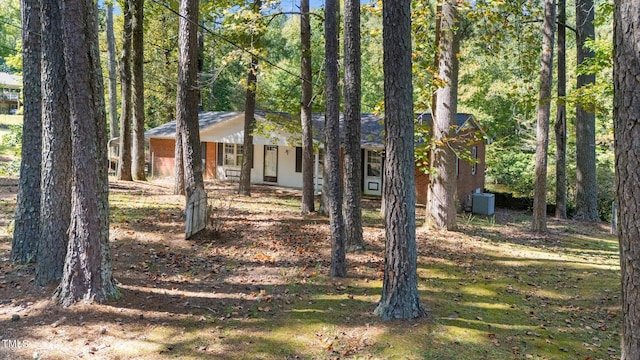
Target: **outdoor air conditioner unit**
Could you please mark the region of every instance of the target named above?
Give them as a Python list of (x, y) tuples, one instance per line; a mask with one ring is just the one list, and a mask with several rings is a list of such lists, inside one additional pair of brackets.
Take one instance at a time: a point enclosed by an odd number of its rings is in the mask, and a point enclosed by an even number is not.
[(474, 193), (472, 201), (472, 212), (476, 214), (485, 215), (490, 216), (494, 214), (495, 210), (495, 195), (487, 193)]

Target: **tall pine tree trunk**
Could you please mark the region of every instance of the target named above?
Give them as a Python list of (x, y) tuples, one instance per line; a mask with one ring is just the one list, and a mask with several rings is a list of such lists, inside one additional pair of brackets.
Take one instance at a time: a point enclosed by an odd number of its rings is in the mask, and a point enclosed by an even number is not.
[(145, 121), (144, 104), (144, 81), (143, 77), (144, 63), (144, 45), (143, 41), (144, 35), (143, 31), (144, 9), (144, 0), (132, 0), (132, 7), (132, 87), (133, 109), (133, 141), (132, 145), (133, 152), (132, 156), (133, 160), (132, 167), (133, 178), (137, 180), (146, 180), (145, 167), (145, 149), (144, 126)]
[(22, 38), (23, 82), (28, 85), (23, 88), (23, 103), (24, 109), (20, 173), (11, 254), (11, 261), (19, 263), (27, 263), (35, 260), (40, 232), (40, 199), (42, 135), (41, 111), (42, 107), (41, 84), (41, 41), (40, 0), (21, 0)]
[(387, 3), (383, 8), (383, 24), (385, 129), (386, 137), (383, 190), (385, 195), (385, 231), (386, 239), (384, 276), (381, 299), (374, 312), (383, 319), (409, 319), (424, 316), (425, 312), (421, 306), (417, 288), (417, 255), (415, 226), (415, 198), (414, 127), (411, 47), (411, 0), (399, 0)]
[(637, 218), (640, 213), (640, 179), (637, 172), (640, 167), (640, 94), (640, 84), (637, 80), (640, 76), (640, 4), (635, 0), (616, 0), (614, 7), (614, 41), (613, 64), (614, 104), (614, 126), (616, 169), (616, 196), (618, 203), (618, 236), (619, 240), (622, 288), (622, 307), (621, 360), (633, 360), (640, 359), (640, 333), (637, 328), (640, 321), (640, 290), (638, 286), (640, 255), (640, 223)]
[(301, 18), (300, 22), (301, 40), (301, 86), (302, 90), (301, 107), (302, 143), (302, 191), (301, 212), (304, 214), (315, 211), (314, 190), (314, 157), (313, 144), (312, 121), (312, 93), (313, 89), (312, 78), (311, 36), (309, 6), (309, 0), (301, 0), (300, 4)]
[(131, 128), (132, 126), (131, 121), (132, 112), (131, 105), (132, 97), (131, 60), (132, 10), (130, 6), (130, 0), (124, 0), (122, 9), (124, 17), (122, 47), (122, 51), (120, 63), (121, 95), (121, 111), (119, 149), (119, 158), (117, 176), (119, 180), (132, 181), (132, 175), (131, 170), (132, 164), (132, 157), (131, 153), (132, 147)]
[[(595, 110), (593, 105), (578, 103), (576, 109), (576, 209), (575, 218), (596, 221), (599, 217), (597, 199), (597, 191), (595, 143)], [(586, 41), (595, 38), (594, 17), (594, 0), (576, 0), (577, 62), (581, 65), (584, 61), (594, 57), (594, 52), (585, 46)], [(578, 90), (595, 83), (595, 74), (579, 74), (576, 86)]]
[[(243, 140), (243, 157), (239, 185), (239, 194), (246, 196), (251, 196), (251, 170), (253, 162), (253, 133), (255, 125), (255, 116), (257, 84), (258, 60), (258, 56), (252, 56), (250, 62), (247, 77), (247, 85), (245, 97), (244, 131)], [(260, 12), (262, 5), (262, 0), (255, 0), (252, 6), (252, 11), (256, 16), (258, 20), (251, 27), (251, 49), (255, 51), (256, 45), (260, 43)]]
[(362, 189), (362, 155), (360, 140), (361, 134), (361, 66), (360, 15), (360, 0), (346, 0), (345, 5), (344, 28), (344, 124), (345, 133), (343, 145), (344, 151), (344, 214), (346, 234), (346, 248), (352, 250), (363, 248), (361, 199)]
[[(241, 166), (241, 173), (239, 185), (239, 194), (246, 196), (251, 196), (251, 166), (253, 162), (253, 133), (255, 125), (255, 117), (256, 95), (258, 63), (258, 57), (252, 56), (247, 78), (247, 84), (245, 106), (243, 149), (243, 160)], [(255, 5), (259, 8), (260, 1), (258, 0)]]
[(326, 184), (332, 243), (331, 270), (331, 277), (345, 277), (347, 272), (345, 248), (345, 227), (342, 209), (343, 194), (341, 186), (340, 151), (339, 107), (340, 107), (338, 80), (338, 27), (337, 12), (338, 4), (337, 0), (325, 0), (325, 24), (326, 100), (325, 127), (326, 149), (324, 162), (326, 169), (326, 176), (323, 180)]
[(557, 96), (558, 96), (555, 128), (556, 148), (556, 206), (555, 217), (562, 219), (566, 219), (567, 215), (566, 205), (567, 201), (566, 158), (566, 133), (567, 129), (566, 120), (566, 106), (565, 104), (566, 90), (566, 0), (558, 0), (558, 19), (557, 44), (558, 48), (557, 55), (557, 82)]
[(72, 163), (70, 118), (64, 55), (60, 50), (64, 48), (62, 35), (60, 5), (62, 1), (56, 0), (42, 1), (42, 32), (43, 36), (42, 87), (43, 97), (42, 108), (43, 144), (41, 202), (41, 230), (38, 253), (36, 268), (36, 281), (40, 286), (59, 282), (62, 276), (68, 242), (68, 234), (71, 212), (71, 169)]
[(117, 111), (118, 106), (117, 101), (117, 74), (116, 69), (117, 61), (115, 37), (113, 21), (113, 3), (109, 1), (106, 5), (106, 28), (108, 72), (108, 89), (109, 109), (110, 139), (119, 136), (119, 130)]
[(540, 87), (538, 101), (536, 139), (537, 137), (535, 169), (535, 180), (533, 213), (532, 230), (536, 232), (546, 232), (546, 205), (547, 171), (549, 131), (550, 108), (552, 79), (553, 47), (555, 22), (556, 18), (555, 0), (545, 0), (545, 14), (543, 22), (543, 43), (541, 55), (541, 74)]
[(109, 221), (107, 147), (107, 130), (98, 36), (97, 8), (92, 0), (67, 0), (61, 6), (69, 105), (71, 116), (72, 148), (74, 156), (72, 170), (72, 197), (71, 220), (69, 231), (69, 242), (62, 280), (54, 296), (56, 301), (66, 306), (81, 300), (100, 302), (119, 297), (120, 293), (113, 278), (109, 245)]
[(428, 209), (428, 222), (438, 229), (454, 230), (456, 226), (456, 215), (457, 211), (455, 202), (457, 185), (455, 170), (456, 166), (456, 155), (448, 142), (455, 136), (455, 130), (452, 125), (456, 124), (457, 112), (458, 64), (457, 54), (459, 47), (459, 42), (456, 32), (458, 25), (457, 5), (455, 0), (446, 0), (442, 3), (438, 31), (438, 55), (437, 59), (438, 77), (445, 84), (434, 93), (434, 102), (432, 132), (433, 140), (438, 144), (432, 152), (432, 161), (431, 166), (434, 170), (431, 177), (430, 182)]
[(204, 185), (202, 173), (201, 148), (200, 141), (198, 112), (199, 96), (198, 73), (197, 75), (198, 61), (197, 53), (198, 49), (197, 37), (198, 21), (198, 0), (180, 0), (180, 12), (182, 16), (179, 21), (179, 33), (178, 80), (176, 113), (177, 121), (177, 135), (182, 137), (182, 156), (184, 163), (184, 187), (187, 200), (198, 190), (204, 191)]

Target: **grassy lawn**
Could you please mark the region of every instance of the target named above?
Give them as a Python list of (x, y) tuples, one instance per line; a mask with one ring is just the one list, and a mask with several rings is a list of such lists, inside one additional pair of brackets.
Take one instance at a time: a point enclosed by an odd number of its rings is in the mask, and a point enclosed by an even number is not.
[[(32, 283), (33, 266), (11, 265), (7, 260), (11, 243), (8, 232), (0, 233), (0, 286), (4, 292), (0, 306), (0, 332), (5, 338), (28, 340), (29, 347), (18, 349), (0, 349), (0, 357), (7, 356), (64, 359), (77, 356), (111, 359), (208, 358), (231, 359), (619, 359), (619, 270), (617, 242), (604, 225), (549, 219), (550, 234), (541, 237), (528, 232), (531, 219), (527, 213), (500, 211), (492, 218), (460, 215), (458, 232), (434, 232), (424, 228), (417, 229), (419, 292), (430, 317), (408, 321), (382, 321), (372, 313), (380, 296), (383, 271), (384, 229), (376, 201), (368, 200), (363, 204), (367, 250), (348, 255), (349, 277), (342, 279), (329, 278), (330, 241), (326, 217), (299, 214), (299, 194), (282, 188), (256, 187), (251, 198), (236, 196), (232, 187), (211, 189), (214, 222), (222, 233), (208, 232), (193, 240), (183, 240), (183, 198), (169, 194), (169, 184), (112, 182), (111, 187), (111, 239), (114, 273), (124, 296), (120, 300), (100, 305), (78, 305), (64, 310), (47, 302), (53, 288), (40, 288)], [(5, 196), (6, 203), (0, 210), (5, 221), (12, 216), (11, 196)], [(13, 313), (22, 316), (18, 322), (11, 322)]]
[(6, 157), (9, 159), (14, 159), (16, 156), (16, 149), (11, 146), (7, 146), (3, 143), (2, 138), (6, 135), (10, 133), (10, 126), (21, 126), (23, 119), (22, 115), (12, 115), (0, 114), (0, 157)]

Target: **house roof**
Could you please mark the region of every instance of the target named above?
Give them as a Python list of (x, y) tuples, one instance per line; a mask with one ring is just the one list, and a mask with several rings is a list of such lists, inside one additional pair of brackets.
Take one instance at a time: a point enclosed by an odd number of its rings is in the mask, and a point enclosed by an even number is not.
[[(384, 142), (384, 126), (383, 117), (375, 114), (361, 114), (361, 146), (370, 147), (382, 147)], [(244, 118), (244, 112), (236, 111), (232, 112), (203, 112), (199, 113), (199, 125), (201, 133), (212, 131), (214, 127), (231, 121), (235, 119), (242, 121)], [(171, 139), (175, 138), (176, 121), (173, 121), (149, 130), (145, 132), (145, 138), (156, 138)], [(480, 126), (475, 120), (472, 114), (467, 114), (461, 113), (457, 115), (457, 132), (464, 128), (473, 127), (483, 131)], [(324, 128), (325, 120), (324, 114), (313, 114), (312, 118), (314, 134), (314, 140), (322, 142), (322, 133)], [(290, 115), (283, 113), (275, 113), (260, 111), (256, 111), (256, 119), (263, 122), (269, 114), (280, 116), (288, 119), (292, 119)], [(432, 121), (432, 115), (427, 113), (417, 115), (418, 122), (427, 122), (429, 125)], [(340, 126), (342, 130), (344, 125), (343, 116), (344, 115), (340, 114)], [(340, 130), (341, 137), (344, 136), (344, 132)]]
[(16, 75), (4, 72), (0, 72), (0, 86), (2, 87), (13, 88), (20, 88), (22, 85), (22, 81), (21, 77)]
[[(244, 112), (199, 112), (199, 127), (201, 132), (217, 124), (223, 123), (229, 120), (240, 116), (244, 114)], [(149, 130), (145, 132), (145, 138), (158, 138), (173, 139), (176, 135), (176, 122), (175, 120)]]

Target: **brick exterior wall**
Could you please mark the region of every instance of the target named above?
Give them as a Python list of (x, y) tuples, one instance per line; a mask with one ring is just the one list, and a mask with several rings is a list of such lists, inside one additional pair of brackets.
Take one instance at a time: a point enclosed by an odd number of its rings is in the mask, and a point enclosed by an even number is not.
[[(477, 159), (480, 160), (476, 165), (476, 173), (472, 175), (472, 165), (463, 160), (458, 160), (457, 191), (457, 199), (460, 206), (463, 209), (471, 207), (471, 196), (478, 188), (484, 192), (485, 166), (485, 145), (482, 141), (473, 145), (477, 147)], [(429, 184), (430, 176), (416, 169), (415, 178), (416, 176), (416, 199), (419, 204), (426, 204)]]
[[(171, 139), (164, 139), (150, 138), (150, 152), (152, 155), (153, 162), (152, 167), (153, 170), (152, 177), (170, 177), (174, 176), (175, 158), (175, 140)], [(204, 174), (203, 173), (205, 179), (216, 179), (216, 174), (217, 148), (216, 143), (206, 143), (206, 168)]]

